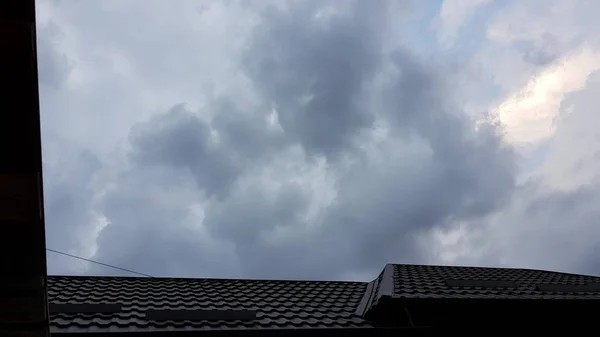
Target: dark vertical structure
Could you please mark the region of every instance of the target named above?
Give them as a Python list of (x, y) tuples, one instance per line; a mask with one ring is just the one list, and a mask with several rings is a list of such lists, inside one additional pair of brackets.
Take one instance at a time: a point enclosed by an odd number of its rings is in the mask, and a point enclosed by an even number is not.
[(34, 0), (0, 0), (0, 80), (2, 84), (0, 92), (0, 265), (2, 273), (0, 280), (0, 336), (49, 336), (46, 284), (45, 234), (43, 208), (41, 145), (36, 47), (35, 6)]

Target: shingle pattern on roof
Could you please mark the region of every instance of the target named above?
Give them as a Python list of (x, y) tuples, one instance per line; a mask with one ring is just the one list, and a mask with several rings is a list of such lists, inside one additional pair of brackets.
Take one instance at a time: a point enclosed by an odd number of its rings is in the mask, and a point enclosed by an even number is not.
[[(114, 314), (79, 314), (51, 313), (50, 322), (52, 332), (115, 331), (180, 330), (302, 328), (326, 328), (367, 327), (371, 326), (354, 312), (365, 292), (368, 283), (357, 282), (285, 281), (251, 280), (190, 279), (102, 277), (48, 276), (48, 301), (55, 304), (78, 303), (117, 303), (122, 305), (122, 312)], [(146, 309), (257, 310), (257, 319), (253, 321), (151, 321), (145, 318)]]
[[(581, 285), (600, 282), (600, 277), (527, 269), (443, 266), (425, 265), (394, 265), (394, 286), (393, 297), (402, 298), (465, 298), (476, 299), (480, 298), (487, 299), (499, 298), (514, 299), (600, 299), (600, 292), (550, 292), (537, 290), (537, 285), (542, 284), (573, 285)], [(513, 289), (503, 288), (459, 287), (451, 287), (446, 284), (447, 279), (458, 280), (496, 280), (517, 282), (519, 286)]]

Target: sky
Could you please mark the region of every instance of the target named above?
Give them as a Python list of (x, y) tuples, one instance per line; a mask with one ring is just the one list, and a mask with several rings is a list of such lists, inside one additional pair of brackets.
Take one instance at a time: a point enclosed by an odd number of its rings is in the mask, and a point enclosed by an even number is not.
[[(279, 1), (203, 0), (38, 0), (36, 12), (47, 248), (155, 276), (288, 279), (371, 280), (388, 263), (494, 266), (544, 269), (600, 275), (600, 115), (596, 112), (600, 99), (600, 22), (596, 18), (600, 2), (591, 0), (397, 0), (283, 0)], [(126, 272), (48, 252), (48, 274), (133, 276)]]

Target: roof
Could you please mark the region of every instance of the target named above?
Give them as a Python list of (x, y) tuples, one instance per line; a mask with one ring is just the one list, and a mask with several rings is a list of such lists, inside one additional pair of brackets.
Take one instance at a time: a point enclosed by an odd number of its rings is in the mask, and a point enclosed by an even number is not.
[[(168, 330), (253, 329), (318, 328), (358, 328), (371, 326), (368, 322), (354, 312), (364, 294), (367, 286), (366, 282), (281, 281), (265, 280), (199, 279), (112, 277), (48, 276), (48, 295), (51, 312), (51, 332), (144, 331)], [(239, 310), (256, 311), (256, 320), (152, 320), (145, 318), (148, 309), (168, 309)], [(84, 313), (67, 310), (52, 312), (53, 304), (120, 304), (120, 311), (109, 313)]]
[[(445, 266), (423, 265), (390, 265), (386, 267), (377, 280), (378, 284), (377, 291), (379, 296), (388, 295), (397, 298), (413, 299), (418, 298), (463, 298), (484, 299), (488, 298), (517, 299), (563, 299), (570, 298), (593, 299), (600, 299), (600, 288), (594, 291), (564, 291), (564, 286), (570, 286), (572, 290), (577, 286), (600, 284), (600, 277), (572, 274), (530, 269)], [(556, 291), (549, 291), (551, 285), (556, 286)], [(486, 283), (477, 283), (471, 281), (485, 281)]]
[[(591, 305), (600, 306), (600, 277), (589, 276), (530, 269), (447, 266), (419, 265), (396, 265), (388, 264), (378, 277), (368, 285), (365, 297), (357, 309), (357, 313), (370, 320), (400, 322), (413, 325), (415, 320), (413, 316), (420, 316), (418, 320), (424, 324), (453, 324), (452, 320), (458, 320), (456, 315), (464, 317), (471, 321), (525, 321), (534, 312), (541, 316), (563, 318), (567, 315), (578, 316)], [(406, 317), (400, 317), (396, 312), (407, 312)]]
[[(393, 273), (394, 287), (393, 296), (403, 298), (499, 298), (506, 299), (510, 298), (525, 299), (600, 299), (600, 288), (587, 291), (579, 290), (572, 286), (600, 285), (600, 277), (564, 273), (541, 270), (526, 269), (468, 267), (414, 265), (394, 265), (390, 267)], [(468, 281), (489, 281), (488, 285), (472, 286), (461, 286), (459, 281)], [(550, 286), (556, 286), (552, 292)], [(565, 291), (567, 285), (571, 291)]]
[[(474, 300), (480, 305), (485, 300), (518, 300), (520, 309), (527, 300), (531, 303), (549, 300), (569, 301), (569, 303), (590, 303), (600, 300), (600, 277), (587, 276), (528, 269), (521, 269), (388, 264), (375, 281), (366, 282), (252, 280), (169, 278), (48, 276), (48, 295), (50, 306), (51, 331), (55, 333), (76, 332), (103, 332), (220, 330), (285, 329), (349, 329), (389, 326), (390, 319), (393, 326), (415, 326), (415, 322), (431, 322), (410, 317), (409, 309), (415, 317), (420, 311), (433, 316), (431, 307), (418, 311), (433, 300), (453, 300), (455, 311), (460, 311), (456, 305)], [(404, 311), (408, 312), (408, 318), (404, 319)]]

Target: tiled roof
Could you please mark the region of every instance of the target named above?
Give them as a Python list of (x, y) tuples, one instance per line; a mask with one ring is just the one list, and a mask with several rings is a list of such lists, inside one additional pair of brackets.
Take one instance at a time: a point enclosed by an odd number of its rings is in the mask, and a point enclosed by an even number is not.
[[(416, 265), (393, 265), (393, 297), (402, 298), (449, 298), (494, 299), (498, 298), (507, 299), (600, 299), (600, 291), (584, 291), (580, 289), (573, 291), (564, 291), (568, 287), (556, 287), (558, 291), (548, 291), (543, 286), (551, 285), (564, 286), (582, 286), (587, 284), (600, 285), (600, 277), (579, 275), (539, 270), (525, 269), (495, 268)], [(460, 286), (462, 282), (457, 281), (490, 281), (488, 285), (480, 286)], [(495, 287), (493, 281), (499, 281)]]
[[(600, 277), (579, 275), (539, 270), (525, 269), (443, 266), (425, 265), (387, 264), (378, 278), (369, 283), (363, 300), (357, 308), (356, 313), (371, 320), (396, 320), (398, 315), (390, 313), (406, 306), (409, 301), (425, 304), (428, 300), (538, 300), (586, 300), (595, 300), (600, 301)], [(433, 302), (426, 303), (436, 306)]]
[[(61, 313), (51, 312), (51, 332), (72, 332), (184, 330), (308, 328), (337, 328), (370, 327), (368, 323), (354, 312), (364, 294), (368, 283), (358, 282), (287, 281), (249, 280), (147, 278), (48, 276), (48, 295), (50, 305), (63, 304), (120, 304), (119, 312), (89, 313), (65, 312)], [(154, 320), (146, 318), (146, 312), (151, 309), (256, 310), (256, 320)]]
[[(502, 302), (511, 307), (499, 314), (514, 313), (526, 303), (541, 303), (548, 308), (554, 301), (544, 302), (545, 299), (564, 300), (577, 305), (600, 303), (600, 277), (587, 276), (537, 270), (519, 269), (388, 264), (376, 279), (371, 282), (292, 281), (105, 277), (48, 276), (48, 291), (51, 332), (93, 332), (223, 330), (323, 328), (373, 328), (379, 326), (397, 327), (414, 326), (409, 316), (402, 318), (403, 312), (409, 310), (414, 315), (433, 315), (436, 300), (456, 300), (450, 310), (459, 314), (469, 306), (476, 311), (485, 300), (512, 299), (533, 301)], [(173, 310), (187, 310), (181, 314)], [(448, 315), (447, 311), (439, 314)]]

